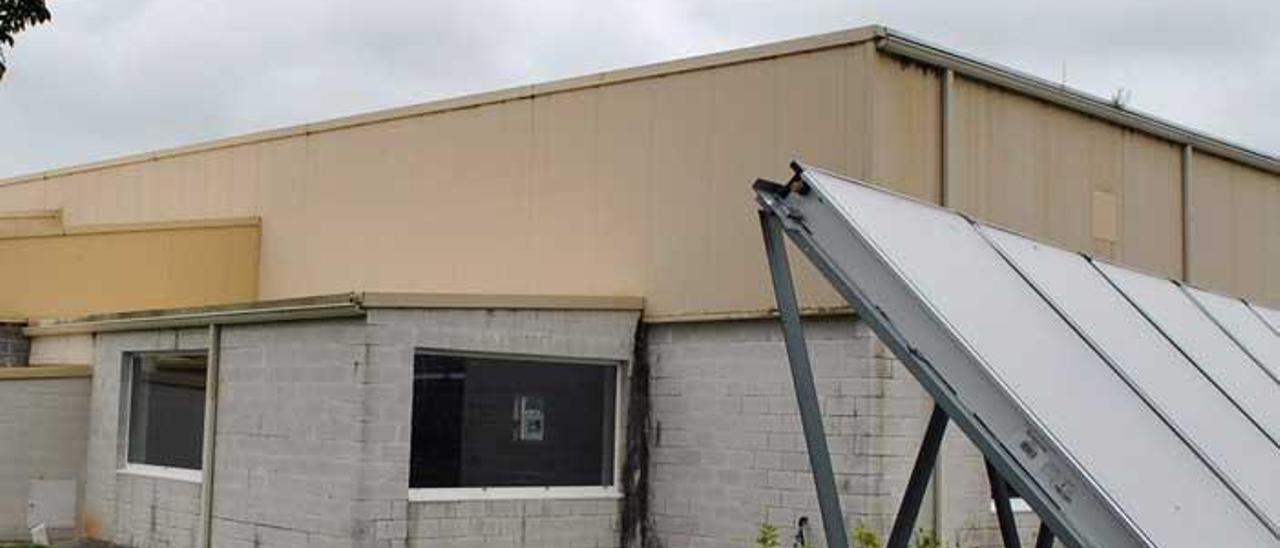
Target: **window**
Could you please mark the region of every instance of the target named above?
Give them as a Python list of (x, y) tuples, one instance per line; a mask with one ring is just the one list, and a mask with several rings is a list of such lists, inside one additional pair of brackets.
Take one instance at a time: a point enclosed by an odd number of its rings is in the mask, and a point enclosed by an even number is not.
[(598, 492), (614, 484), (618, 364), (575, 361), (419, 352), (415, 357), (414, 370), (410, 488), (420, 489), (467, 489), (472, 492), (494, 488), (594, 487)]
[(128, 355), (127, 363), (129, 371), (126, 460), (127, 464), (199, 470), (202, 464), (202, 455), (207, 357), (203, 352), (189, 353), (141, 353)]

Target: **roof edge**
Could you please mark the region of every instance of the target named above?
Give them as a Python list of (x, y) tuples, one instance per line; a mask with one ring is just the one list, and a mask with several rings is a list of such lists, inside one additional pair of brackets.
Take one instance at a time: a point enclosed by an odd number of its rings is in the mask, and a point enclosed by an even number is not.
[(359, 295), (363, 308), (485, 309), (583, 310), (642, 311), (644, 307), (643, 297), (627, 296), (550, 295), (489, 294), (473, 293), (403, 293), (367, 292)]
[(552, 295), (500, 295), (496, 294), (353, 292), (348, 293), (181, 308), (144, 310), (92, 315), (75, 318), (33, 321), (23, 329), (24, 334), (31, 337), (105, 332), (200, 327), (216, 324), (222, 325), (352, 317), (364, 316), (369, 309), (390, 308), (445, 309), (565, 310), (641, 312), (644, 305), (643, 298), (622, 296)]
[(254, 132), (192, 144), (121, 156), (98, 161), (0, 178), (0, 186), (16, 185), (134, 164), (217, 150), (357, 127), (382, 122), (404, 119), (565, 92), (754, 61), (812, 51), (835, 48), (870, 41), (885, 34), (887, 29), (877, 24), (844, 30), (625, 68), (453, 97), (401, 107), (397, 107), (291, 126)]
[(1027, 96), (1180, 144), (1190, 146), (1195, 150), (1232, 160), (1274, 174), (1280, 174), (1280, 157), (1269, 154), (1204, 133), (1139, 110), (1119, 107), (1105, 99), (1075, 88), (1057, 83), (999, 64), (981, 60), (886, 27), (876, 39), (876, 47), (883, 52), (912, 60), (923, 64), (951, 70), (964, 77)]

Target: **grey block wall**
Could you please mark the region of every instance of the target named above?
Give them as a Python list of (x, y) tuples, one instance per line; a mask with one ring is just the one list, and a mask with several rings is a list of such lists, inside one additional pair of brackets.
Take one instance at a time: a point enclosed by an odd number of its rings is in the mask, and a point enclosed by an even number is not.
[(28, 365), (30, 349), (30, 340), (21, 332), (26, 323), (0, 322), (0, 367), (19, 367)]
[(371, 525), (362, 520), (356, 502), (365, 473), (366, 416), (367, 334), (363, 318), (223, 327), (213, 509), (213, 537), (216, 547), (357, 546), (372, 536)]
[[(822, 546), (822, 528), (781, 333), (775, 320), (652, 325), (649, 334), (654, 429), (651, 508), (657, 532), (667, 548), (744, 546), (751, 544), (762, 522), (779, 526), (788, 546), (801, 516), (810, 519), (809, 540)], [(890, 528), (932, 406), (932, 400), (862, 322), (848, 317), (807, 320), (806, 330), (841, 500), (850, 532), (860, 525), (884, 537)], [(982, 459), (958, 430), (950, 428), (944, 445), (941, 493), (929, 492), (918, 525), (940, 533), (947, 546), (998, 546)], [(935, 515), (935, 497), (940, 497), (942, 513)]]
[(29, 535), (27, 527), (27, 506), (32, 480), (72, 480), (78, 483), (84, 472), (89, 410), (90, 381), (84, 378), (55, 379), (0, 380), (0, 540), (27, 540)]
[[(615, 546), (619, 500), (571, 500), (410, 502), (408, 483), (413, 351), (417, 348), (626, 360), (631, 359), (637, 313), (527, 311), (375, 310), (367, 318), (235, 326), (223, 328), (214, 484), (213, 543), (218, 547)], [(200, 483), (121, 473), (120, 418), (124, 353), (132, 351), (205, 348), (205, 330), (104, 334), (97, 342), (85, 514), (96, 536), (135, 546), (193, 546), (198, 540)]]
[(196, 482), (118, 473), (124, 462), (121, 446), (122, 385), (124, 377), (123, 357), (126, 352), (170, 350), (203, 350), (207, 348), (207, 333), (202, 329), (100, 334), (96, 341), (90, 410), (88, 444), (82, 517), (86, 534), (133, 546), (192, 546), (196, 542), (199, 511), (200, 484)]
[[(633, 355), (635, 313), (390, 309), (370, 311), (368, 318), (224, 327), (213, 513), (214, 545), (235, 547), (356, 546), (610, 547), (618, 545), (619, 499), (409, 501), (408, 477), (413, 353), (420, 348), (629, 361)], [(750, 545), (761, 522), (774, 523), (789, 539), (802, 515), (811, 519), (810, 540), (821, 546), (817, 507), (779, 329), (773, 321), (744, 321), (649, 325), (652, 382), (651, 512), (658, 538), (665, 547)], [(808, 321), (808, 331), (839, 488), (851, 529), (860, 524), (881, 534), (889, 528), (932, 403), (865, 326), (848, 317)], [(192, 546), (197, 538), (200, 484), (120, 473), (119, 420), (123, 352), (204, 348), (204, 330), (103, 334), (96, 346), (85, 511), (87, 529), (109, 539), (137, 546)], [(997, 546), (998, 542), (980, 456), (954, 429), (948, 436), (942, 465), (941, 514), (927, 503), (920, 526), (940, 530), (948, 546)]]

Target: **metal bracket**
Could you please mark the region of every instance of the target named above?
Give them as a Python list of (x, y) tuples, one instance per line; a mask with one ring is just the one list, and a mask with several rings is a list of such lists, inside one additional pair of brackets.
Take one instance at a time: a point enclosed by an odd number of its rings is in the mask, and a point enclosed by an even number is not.
[(988, 460), (985, 464), (991, 491), (991, 497), (995, 507), (1001, 535), (1005, 548), (1021, 548), (1016, 522), (1011, 507), (1008, 485)]

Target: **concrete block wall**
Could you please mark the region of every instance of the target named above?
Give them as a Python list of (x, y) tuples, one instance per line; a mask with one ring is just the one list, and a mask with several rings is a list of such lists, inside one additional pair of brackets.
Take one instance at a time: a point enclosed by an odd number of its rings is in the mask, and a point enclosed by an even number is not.
[(202, 329), (171, 330), (100, 334), (95, 340), (87, 456), (82, 517), (86, 534), (132, 546), (193, 546), (197, 539), (200, 484), (189, 480), (152, 477), (120, 472), (124, 464), (121, 439), (124, 368), (124, 355), (129, 352), (173, 350), (207, 350), (207, 331)]
[(416, 348), (443, 349), (543, 356), (606, 359), (624, 362), (631, 360), (637, 313), (622, 312), (475, 310), (375, 310), (370, 313), (371, 358), (365, 385), (372, 397), (366, 410), (369, 439), (364, 455), (369, 464), (358, 503), (374, 532), (373, 546), (486, 547), (606, 547), (618, 545), (619, 500), (612, 498), (580, 500), (519, 500), (406, 502), (408, 493), (412, 359)]
[[(311, 321), (223, 327), (214, 482), (213, 545), (230, 547), (551, 546), (611, 546), (617, 543), (618, 499), (572, 500), (409, 502), (408, 478), (413, 354), (419, 348), (607, 359), (623, 362), (631, 359), (637, 313), (528, 311), (378, 310), (365, 319)], [(86, 487), (86, 520), (90, 534), (134, 546), (193, 546), (198, 540), (201, 483), (122, 472), (120, 424), (124, 354), (137, 351), (206, 349), (206, 329), (103, 334), (96, 343)]]
[[(775, 320), (651, 325), (649, 334), (654, 434), (651, 506), (657, 533), (667, 548), (744, 546), (751, 543), (761, 523), (773, 523), (790, 539), (801, 516), (810, 518), (810, 540), (822, 546), (822, 528), (780, 329)], [(826, 430), (848, 529), (862, 525), (883, 537), (891, 526), (933, 403), (916, 381), (860, 321), (845, 317), (808, 320), (806, 327)], [(938, 530), (947, 546), (987, 546), (994, 529), (982, 459), (954, 427), (949, 434), (943, 464), (942, 514), (935, 516), (934, 493), (929, 493), (919, 521), (921, 528)]]
[(0, 540), (28, 540), (27, 515), (30, 485), (33, 480), (71, 480), (79, 482), (84, 473), (89, 411), (90, 381), (85, 378), (0, 380), (0, 449), (4, 455), (0, 459)]
[(200, 483), (136, 475), (120, 474), (115, 482), (113, 527), (112, 540), (132, 547), (158, 546), (194, 546), (197, 540), (200, 511)]
[(455, 546), (593, 548), (616, 546), (618, 542), (618, 505), (616, 500), (528, 500), (413, 503), (409, 506), (408, 545), (413, 546)]
[(373, 534), (371, 525), (361, 519), (355, 505), (364, 470), (366, 392), (362, 384), (368, 364), (364, 319), (309, 321), (224, 327), (222, 332), (219, 403), (214, 479), (213, 540), (218, 547), (361, 547)]
[(0, 321), (0, 367), (18, 367), (27, 365), (30, 349), (29, 339), (21, 332), (26, 323), (8, 322)]

